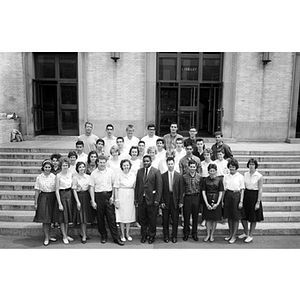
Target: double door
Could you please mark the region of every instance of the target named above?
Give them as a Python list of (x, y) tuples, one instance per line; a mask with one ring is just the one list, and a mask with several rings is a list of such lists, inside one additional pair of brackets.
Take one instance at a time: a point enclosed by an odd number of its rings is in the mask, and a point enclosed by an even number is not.
[(34, 126), (36, 135), (42, 134), (57, 135), (55, 134), (64, 135), (78, 135), (78, 98), (77, 83), (66, 83), (58, 81), (51, 81), (33, 80), (33, 104)]
[(189, 129), (193, 126), (197, 128), (199, 136), (211, 136), (217, 130), (221, 130), (221, 120), (223, 112), (221, 94), (221, 86), (214, 84), (185, 84), (181, 83), (167, 84), (160, 83), (158, 91), (158, 120), (159, 134), (163, 135), (169, 132), (169, 127), (172, 122), (176, 122), (178, 125), (178, 132), (187, 137)]

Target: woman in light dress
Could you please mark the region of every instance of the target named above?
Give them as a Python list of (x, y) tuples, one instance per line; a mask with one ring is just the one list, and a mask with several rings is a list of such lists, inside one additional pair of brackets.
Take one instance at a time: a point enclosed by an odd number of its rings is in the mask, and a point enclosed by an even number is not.
[(107, 167), (111, 168), (113, 171), (116, 176), (121, 170), (120, 167), (121, 158), (120, 160), (120, 156), (119, 158), (120, 152), (117, 146), (115, 145), (113, 145), (110, 150), (110, 155), (112, 156), (108, 159), (107, 163)]
[(74, 223), (80, 223), (81, 229), (81, 242), (85, 245), (87, 238), (87, 223), (91, 223), (93, 220), (92, 209), (90, 203), (89, 185), (90, 175), (85, 174), (86, 166), (84, 162), (77, 162), (76, 167), (76, 174), (74, 174), (72, 181), (72, 188), (77, 207), (77, 211), (78, 211), (76, 219), (72, 219)]
[(33, 221), (38, 223), (42, 223), (44, 233), (45, 237), (44, 242), (43, 241), (44, 246), (48, 246), (51, 241), (55, 242), (56, 240), (55, 238), (51, 238), (50, 235), (51, 224), (53, 217), (53, 210), (54, 204), (56, 200), (55, 195), (55, 175), (51, 172), (53, 165), (50, 160), (44, 160), (42, 163), (42, 168), (41, 168), (43, 172), (37, 176), (35, 186), (35, 199), (34, 204), (36, 211), (36, 213)]
[[(132, 165), (130, 160), (125, 159), (120, 162), (120, 167), (122, 171), (117, 174), (116, 179), (114, 184), (115, 194), (115, 204), (116, 222), (120, 222), (121, 236), (121, 241), (125, 242), (127, 238), (127, 240), (132, 242), (132, 238), (129, 233), (130, 229), (130, 224), (136, 221), (135, 209), (134, 200), (134, 191), (136, 179), (136, 174), (130, 170)], [(126, 236), (124, 231), (126, 225)]]
[(138, 146), (132, 146), (130, 149), (129, 154), (131, 158), (130, 159), (130, 160), (132, 164), (131, 171), (137, 174), (137, 172), (142, 166), (142, 162), (140, 158), (139, 157), (139, 151)]
[(71, 194), (72, 178), (72, 174), (69, 170), (70, 163), (68, 159), (65, 158), (61, 160), (61, 172), (56, 175), (56, 192), (55, 192), (57, 200), (58, 210), (55, 210), (53, 218), (54, 218), (54, 222), (60, 223), (61, 232), (63, 236), (63, 243), (68, 245), (71, 241), (75, 240), (68, 235), (69, 222), (72, 222), (72, 211)]

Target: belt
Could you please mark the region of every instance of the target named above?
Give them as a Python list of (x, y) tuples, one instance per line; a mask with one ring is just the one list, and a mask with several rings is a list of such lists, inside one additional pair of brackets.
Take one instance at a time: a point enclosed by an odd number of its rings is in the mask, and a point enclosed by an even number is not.
[(233, 193), (240, 193), (240, 191), (238, 190), (235, 191), (227, 189), (226, 191)]
[(200, 193), (193, 193), (191, 194), (185, 194), (185, 196), (200, 196)]
[(68, 189), (59, 189), (59, 191), (68, 191), (72, 189), (70, 188), (66, 188)]
[(108, 194), (113, 192), (111, 191), (104, 191), (100, 192), (95, 192), (95, 194)]

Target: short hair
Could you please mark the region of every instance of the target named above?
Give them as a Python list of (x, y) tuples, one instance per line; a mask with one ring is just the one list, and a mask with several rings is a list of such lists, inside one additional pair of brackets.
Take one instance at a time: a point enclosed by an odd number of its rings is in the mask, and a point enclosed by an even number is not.
[(52, 160), (46, 159), (42, 162), (42, 165), (41, 170), (44, 171), (45, 164), (46, 165), (50, 165), (52, 171), (53, 167), (53, 165), (51, 161)]
[(138, 145), (143, 144), (145, 147), (145, 142), (142, 140), (141, 139), (138, 143)]
[(132, 166), (132, 165), (131, 161), (128, 159), (123, 159), (122, 161), (121, 159), (120, 166), (121, 170), (123, 170), (123, 164), (126, 162), (128, 162), (130, 166), (130, 170)]
[(173, 156), (171, 157), (167, 157), (166, 162), (167, 164), (170, 160), (171, 161), (175, 162), (175, 160)]
[(222, 149), (218, 149), (217, 152), (218, 153), (216, 154), (221, 153), (225, 154), (225, 152), (223, 148)]
[(176, 144), (178, 140), (179, 141), (183, 142), (183, 138), (180, 137), (176, 139)]
[(197, 167), (197, 163), (194, 159), (190, 159), (188, 162), (188, 166), (193, 165), (191, 164), (195, 164)]
[(214, 152), (210, 149), (212, 148), (206, 148), (203, 150), (203, 154), (208, 153), (210, 154), (211, 157), (213, 153)]
[(143, 162), (145, 158), (148, 158), (151, 162), (151, 156), (147, 154), (143, 156)]
[(208, 172), (210, 169), (215, 169), (217, 172), (217, 165), (213, 163), (210, 163), (207, 168)]
[(196, 127), (195, 126), (191, 126), (189, 130), (189, 131), (193, 129), (196, 129), (194, 130), (198, 131)]
[(91, 125), (93, 128), (93, 123), (92, 123), (88, 121), (86, 122), (85, 123), (85, 128), (86, 126), (87, 125)]
[(133, 129), (134, 131), (134, 126), (132, 124), (128, 124), (130, 125), (127, 125), (126, 130), (127, 132), (129, 129)]
[(228, 160), (227, 167), (229, 170), (230, 165), (235, 167), (237, 171), (238, 167), (239, 169), (239, 164), (237, 160), (235, 158), (231, 158)]
[(223, 135), (221, 131), (216, 131), (214, 134), (215, 138), (217, 135), (221, 135), (219, 136), (223, 137)]
[(106, 130), (109, 128), (107, 127), (112, 127), (113, 130), (114, 128), (115, 127), (111, 124), (107, 124), (106, 126)]
[(170, 156), (175, 157), (176, 153), (174, 149), (170, 149), (166, 150), (166, 157), (169, 157), (169, 155), (172, 155)]
[(76, 152), (77, 151), (70, 151), (68, 154), (68, 158), (72, 158), (70, 157), (75, 156), (77, 160), (78, 156)]
[(118, 153), (118, 155), (120, 155), (120, 151), (118, 147), (115, 145), (113, 145), (110, 149), (110, 154), (112, 155), (113, 150), (114, 151)]
[(173, 125), (176, 125), (178, 128), (178, 126), (177, 122), (171, 122), (170, 127)]
[(61, 166), (65, 163), (69, 164), (68, 165), (69, 168), (70, 166), (70, 162), (68, 158), (62, 158), (61, 161)]
[(117, 136), (116, 141), (121, 140), (123, 141), (121, 142), (124, 142), (124, 138), (122, 137), (118, 137)]
[(201, 140), (204, 144), (204, 140), (201, 138), (197, 138), (196, 140), (196, 144), (197, 142), (201, 142)]
[(96, 158), (98, 158), (98, 153), (94, 150), (93, 150), (89, 152), (87, 159), (87, 163), (90, 164), (91, 162), (91, 156), (92, 154), (96, 154)]
[(148, 131), (150, 127), (154, 127), (155, 130), (156, 128), (157, 127), (153, 124), (149, 124), (147, 127)]
[(187, 142), (185, 147), (187, 148), (188, 146), (192, 146), (193, 148), (193, 144), (191, 142)]
[(60, 155), (62, 154), (56, 153), (55, 153), (51, 155), (50, 159), (53, 160), (55, 158), (58, 160), (60, 160), (62, 156)]
[(98, 164), (100, 160), (104, 160), (107, 161), (108, 160), (107, 156), (103, 155), (102, 155), (98, 156), (98, 157), (96, 161), (97, 167), (98, 165)]
[(86, 166), (85, 162), (81, 161), (78, 161), (76, 164), (75, 169), (78, 174), (78, 170), (80, 165), (84, 165), (86, 168)]
[(165, 143), (164, 139), (160, 138), (159, 137), (156, 141), (156, 145), (158, 142), (162, 142), (164, 145)]
[(104, 147), (105, 145), (105, 141), (103, 139), (99, 138), (100, 139), (97, 139), (96, 143), (97, 145), (100, 141), (103, 145)]
[(249, 164), (252, 163), (255, 165), (255, 169), (259, 168), (258, 167), (258, 163), (256, 159), (252, 158), (251, 157), (247, 163), (247, 168), (249, 168)]
[(147, 150), (147, 154), (151, 153), (150, 152), (150, 151), (154, 151), (156, 155), (157, 153), (157, 147), (155, 146), (149, 146)]
[(84, 142), (82, 141), (77, 141), (76, 144), (76, 146), (81, 145), (84, 147)]
[(138, 146), (132, 146), (129, 151), (129, 155), (132, 156), (132, 150), (135, 149), (137, 150), (137, 155), (139, 155), (139, 151), (140, 153)]

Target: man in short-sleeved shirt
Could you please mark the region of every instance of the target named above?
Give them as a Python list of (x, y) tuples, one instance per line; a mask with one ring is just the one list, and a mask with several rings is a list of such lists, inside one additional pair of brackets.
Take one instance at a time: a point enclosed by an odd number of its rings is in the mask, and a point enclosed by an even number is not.
[(96, 141), (98, 140), (98, 136), (94, 135), (92, 132), (93, 128), (93, 124), (89, 122), (86, 122), (85, 125), (85, 133), (81, 135), (78, 137), (78, 141), (83, 141), (84, 145), (83, 152), (87, 154), (91, 151), (96, 149)]

